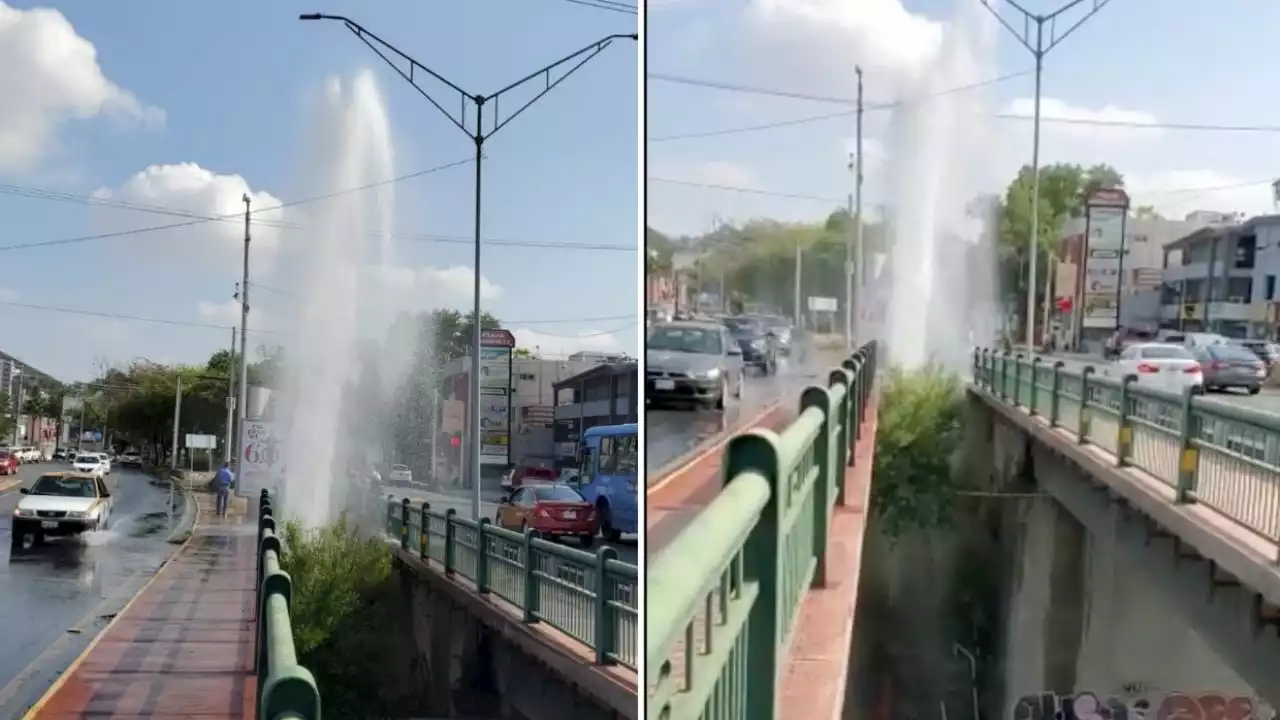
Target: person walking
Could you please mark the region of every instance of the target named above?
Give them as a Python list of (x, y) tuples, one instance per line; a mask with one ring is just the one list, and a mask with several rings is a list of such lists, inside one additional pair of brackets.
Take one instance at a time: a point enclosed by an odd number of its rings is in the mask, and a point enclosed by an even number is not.
[(214, 485), (216, 493), (216, 516), (225, 519), (227, 513), (230, 491), (235, 481), (235, 473), (231, 470), (229, 462), (224, 462), (214, 478)]

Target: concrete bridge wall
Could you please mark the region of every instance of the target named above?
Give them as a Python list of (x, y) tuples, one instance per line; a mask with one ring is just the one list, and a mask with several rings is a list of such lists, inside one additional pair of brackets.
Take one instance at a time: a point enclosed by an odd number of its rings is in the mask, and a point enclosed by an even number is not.
[(1154, 529), (1152, 520), (1098, 480), (1107, 468), (1082, 462), (1080, 449), (1047, 442), (1010, 413), (971, 394), (967, 439), (972, 469), (1006, 494), (1017, 531), (1007, 595), (1002, 643), (1002, 704), (1008, 709), (1022, 696), (1050, 691), (1062, 694), (1091, 691), (1101, 696), (1142, 696), (1152, 699), (1176, 691), (1258, 696), (1275, 704), (1280, 693), (1280, 643), (1273, 628), (1259, 627), (1250, 612), (1252, 594), (1245, 587), (1211, 582), (1209, 562)]

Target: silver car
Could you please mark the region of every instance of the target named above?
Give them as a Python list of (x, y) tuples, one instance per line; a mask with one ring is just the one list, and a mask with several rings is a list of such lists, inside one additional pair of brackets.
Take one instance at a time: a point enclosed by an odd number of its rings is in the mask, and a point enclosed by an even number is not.
[(1232, 388), (1246, 389), (1251, 394), (1258, 394), (1267, 377), (1266, 365), (1249, 349), (1233, 344), (1210, 344), (1194, 348), (1193, 351), (1201, 365), (1204, 377), (1204, 387), (1206, 391), (1225, 390)]
[(742, 350), (727, 328), (716, 322), (682, 321), (658, 325), (651, 329), (646, 342), (646, 398), (654, 404), (678, 402), (724, 408), (729, 397), (741, 400), (745, 373)]

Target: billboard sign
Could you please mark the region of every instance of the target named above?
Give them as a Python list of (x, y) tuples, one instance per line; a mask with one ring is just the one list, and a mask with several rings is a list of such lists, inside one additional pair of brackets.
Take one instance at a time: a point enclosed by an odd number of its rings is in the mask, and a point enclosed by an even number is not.
[(236, 469), (237, 473), (236, 494), (243, 497), (256, 497), (263, 488), (274, 489), (278, 488), (284, 467), (284, 444), (280, 430), (274, 423), (259, 421), (246, 421), (242, 429), (241, 446), (243, 450)]
[(515, 342), (513, 335), (507, 330), (484, 330), (481, 334), (479, 391), (480, 451), (480, 461), (482, 465), (508, 465), (510, 461), (511, 405), (510, 391), (513, 353)]
[(185, 437), (185, 446), (189, 449), (198, 449), (213, 450), (217, 448), (217, 437), (213, 435), (197, 434), (188, 433)]
[(1107, 188), (1094, 191), (1086, 201), (1086, 250), (1081, 291), (1081, 327), (1087, 329), (1114, 329), (1119, 326), (1121, 293), (1125, 250), (1124, 235), (1129, 199), (1122, 189)]

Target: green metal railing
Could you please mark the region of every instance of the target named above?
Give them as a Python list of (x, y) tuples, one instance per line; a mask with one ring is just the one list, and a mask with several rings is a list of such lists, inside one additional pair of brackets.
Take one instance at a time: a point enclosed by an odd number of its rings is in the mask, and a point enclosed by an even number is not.
[(973, 358), (974, 386), (988, 397), (1041, 417), (1050, 427), (1063, 428), (1075, 435), (1079, 443), (1096, 445), (1111, 454), (1117, 467), (1137, 467), (1172, 488), (1174, 503), (1198, 503), (1266, 539), (1280, 544), (1280, 416), (1205, 397), (1189, 387), (1178, 393), (1136, 383), (1134, 376), (1116, 378), (1099, 375), (1093, 366), (1085, 366), (1078, 372), (1066, 371), (1063, 361), (978, 349)]
[(421, 560), (439, 565), (447, 576), (460, 575), (475, 584), (480, 595), (494, 594), (520, 609), (524, 623), (544, 622), (594, 650), (597, 665), (619, 664), (635, 670), (638, 612), (638, 567), (618, 560), (615, 548), (603, 547), (592, 553), (574, 549), (540, 538), (538, 531), (514, 532), (493, 525), (487, 517), (477, 521), (458, 517), (455, 509), (433, 510), (428, 502), (417, 503), (388, 496), (386, 500), (385, 531), (400, 542), (402, 549), (416, 553)]
[(777, 717), (778, 687), (797, 615), (807, 590), (825, 584), (828, 525), (835, 506), (843, 501), (845, 471), (855, 463), (856, 448), (870, 403), (876, 367), (876, 345), (871, 342), (829, 373), (827, 385), (807, 387), (801, 395), (799, 417), (780, 433), (757, 429), (731, 438), (725, 453), (724, 489), (650, 565), (647, 580), (646, 677), (649, 720), (737, 719), (772, 720)]
[(258, 607), (255, 664), (257, 679), (257, 720), (319, 720), (321, 713), (320, 695), (312, 674), (297, 663), (290, 614), (292, 583), (290, 576), (280, 568), (281, 541), (277, 535), (272, 503), (268, 490), (264, 489), (259, 497), (257, 588)]

